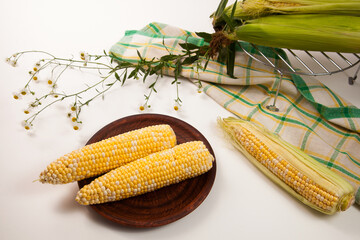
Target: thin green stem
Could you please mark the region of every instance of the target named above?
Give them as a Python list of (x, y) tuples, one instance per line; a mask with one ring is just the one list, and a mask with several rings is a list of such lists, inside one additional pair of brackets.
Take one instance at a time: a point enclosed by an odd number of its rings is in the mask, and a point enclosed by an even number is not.
[(16, 60), (20, 58), (19, 57), (27, 53), (40, 53), (48, 55), (52, 57), (53, 58), (55, 58), (55, 56), (45, 51), (33, 50), (27, 50), (29, 51), (24, 51), (16, 53), (16, 55), (20, 55), (16, 58)]
[[(86, 62), (88, 64), (92, 64), (106, 67), (108, 69), (114, 68), (112, 66), (104, 63), (98, 62), (89, 61), (79, 60), (69, 59), (59, 58), (55, 57), (54, 60), (65, 61), (71, 61), (75, 63), (82, 63), (82, 64)], [(86, 68), (86, 66), (81, 66), (84, 67)]]
[(53, 83), (55, 85), (56, 84), (58, 80), (65, 71), (67, 69), (72, 65), (72, 61), (70, 61), (70, 63), (66, 65), (65, 66), (55, 79)]
[(146, 99), (144, 100), (146, 100), (144, 104), (144, 106), (145, 106), (149, 107), (148, 102), (153, 92), (156, 92), (155, 87), (158, 80), (160, 76), (158, 74), (155, 80), (150, 86), (150, 90), (149, 94), (145, 96)]
[[(30, 125), (34, 121), (37, 116), (47, 108), (57, 102), (62, 101), (68, 98), (75, 97), (75, 103), (77, 98), (77, 97), (81, 94), (88, 91), (103, 82), (113, 74), (109, 74), (108, 76), (103, 78), (104, 79), (100, 81), (85, 89), (78, 92), (67, 95), (65, 94), (58, 94), (64, 96), (60, 98), (53, 101), (46, 105), (41, 109), (24, 121), (28, 122), (31, 118), (31, 120), (29, 123)], [(36, 101), (40, 104), (40, 100), (44, 99), (53, 94), (47, 94)], [(81, 106), (85, 105), (86, 104), (82, 104)], [(88, 100), (87, 102), (89, 102)]]
[[(76, 117), (76, 121), (81, 124), (78, 120), (82, 107), (88, 104), (95, 99), (102, 96), (114, 86), (118, 81), (123, 85), (127, 79), (137, 79), (142, 76), (144, 83), (147, 77), (155, 74), (157, 79), (149, 86), (150, 90), (148, 95), (146, 95), (145, 105), (149, 106), (149, 100), (152, 95), (157, 92), (155, 86), (159, 78), (165, 74), (164, 70), (174, 72), (174, 80), (170, 83), (176, 85), (176, 97), (175, 102), (179, 105), (181, 105), (179, 86), (180, 82), (179, 78), (184, 65), (193, 65), (196, 72), (206, 69), (207, 61), (204, 67), (201, 64), (204, 59), (209, 59), (208, 55), (209, 49), (199, 47), (187, 42), (180, 46), (185, 49), (179, 54), (173, 54), (169, 48), (164, 45), (169, 54), (159, 57), (148, 60), (138, 52), (139, 57), (139, 61), (135, 63), (128, 62), (111, 55), (97, 55), (81, 54), (82, 60), (61, 58), (55, 56), (44, 51), (25, 51), (15, 54), (7, 60), (9, 63), (15, 65), (19, 58), (28, 53), (37, 53), (46, 54), (45, 58), (39, 60), (44, 64), (38, 65), (34, 72), (30, 71), (31, 77), (24, 86), (34, 95), (30, 88), (32, 81), (39, 73), (51, 66), (51, 81), (52, 88), (48, 93), (35, 98), (35, 101), (30, 106), (34, 108), (42, 105), (44, 100), (44, 106), (24, 121), (32, 126), (38, 115), (53, 105), (61, 101), (68, 99), (72, 99), (76, 108), (72, 116)], [(73, 68), (92, 70), (97, 70), (101, 78), (99, 81), (78, 91), (69, 94), (64, 92), (55, 91), (55, 87), (63, 76), (66, 70)], [(85, 103), (82, 100), (84, 93), (94, 89), (98, 93), (92, 94)], [(109, 63), (100, 62), (101, 57), (109, 60)], [(116, 80), (112, 81), (107, 80), (114, 75)], [(57, 99), (48, 101), (49, 96), (55, 97)], [(117, 72), (122, 69), (121, 73)], [(108, 70), (107, 74), (104, 70)]]
[[(32, 123), (39, 114), (44, 111), (44, 110), (57, 102), (62, 101), (62, 99), (58, 99), (54, 101), (53, 101), (45, 106), (45, 107), (42, 108), (27, 119), (24, 121), (30, 124), (31, 126), (32, 124)], [(32, 119), (31, 120), (31, 121), (28, 120)]]

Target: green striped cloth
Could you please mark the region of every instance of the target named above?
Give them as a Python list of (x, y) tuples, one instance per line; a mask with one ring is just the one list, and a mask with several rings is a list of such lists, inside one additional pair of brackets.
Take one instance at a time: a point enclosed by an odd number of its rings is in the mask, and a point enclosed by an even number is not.
[[(278, 134), (287, 141), (300, 148), (327, 167), (340, 174), (356, 188), (356, 203), (360, 204), (360, 156), (359, 152), (360, 146), (360, 109), (353, 106), (314, 78), (284, 75), (276, 105), (279, 109), (278, 113), (269, 110), (265, 107), (272, 104), (279, 82), (279, 76), (274, 69), (254, 60), (239, 49), (236, 54), (234, 74), (236, 78), (231, 78), (226, 75), (226, 66), (216, 61), (210, 61), (205, 71), (198, 70), (193, 66), (185, 66), (182, 72), (182, 76), (196, 82), (200, 80), (202, 84), (204, 92), (227, 110), (244, 119), (257, 123)], [(159, 58), (170, 51), (174, 54), (181, 53), (180, 43), (188, 42), (201, 46), (208, 43), (194, 33), (176, 27), (154, 22), (139, 30), (127, 31), (122, 39), (111, 47), (110, 52), (118, 59), (135, 63), (139, 60), (137, 50), (145, 59)], [(276, 60), (269, 50), (267, 56)], [(172, 76), (172, 72), (168, 70), (167, 74)], [(249, 45), (248, 51), (253, 51)]]

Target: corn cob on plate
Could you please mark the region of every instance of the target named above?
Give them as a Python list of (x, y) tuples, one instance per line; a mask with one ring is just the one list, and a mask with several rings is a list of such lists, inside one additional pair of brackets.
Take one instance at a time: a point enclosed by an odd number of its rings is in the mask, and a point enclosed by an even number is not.
[[(127, 226), (142, 228), (154, 227), (164, 225), (175, 221), (187, 215), (199, 206), (205, 199), (211, 190), (216, 174), (216, 163), (214, 158), (211, 169), (205, 173), (196, 177), (192, 178), (140, 195), (127, 198), (120, 201), (115, 201), (98, 204), (90, 205), (90, 207), (102, 216), (116, 223)], [(178, 119), (172, 117), (156, 114), (143, 114), (139, 115), (135, 115), (120, 119), (106, 126), (94, 135), (87, 144), (91, 144), (114, 135), (120, 134), (125, 131), (136, 129), (151, 125), (164, 124), (170, 124), (176, 135), (178, 145), (186, 142), (197, 141), (202, 141), (213, 157), (214, 155), (213, 150), (208, 142), (202, 134), (190, 125)], [(93, 177), (79, 181), (78, 184), (81, 189), (97, 178)]]
[(130, 131), (110, 137), (86, 146), (71, 152), (50, 163), (40, 175), (40, 182), (54, 184), (63, 184), (88, 178), (104, 173), (155, 152), (174, 147), (176, 144), (176, 135), (170, 126), (166, 124), (157, 124), (159, 125), (148, 126), (143, 128)]

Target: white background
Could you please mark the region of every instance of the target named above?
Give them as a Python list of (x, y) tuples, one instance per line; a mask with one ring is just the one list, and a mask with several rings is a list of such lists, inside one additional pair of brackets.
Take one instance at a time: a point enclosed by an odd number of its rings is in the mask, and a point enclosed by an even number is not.
[[(22, 88), (28, 78), (27, 71), (32, 68), (35, 60), (28, 56), (14, 68), (2, 61), (0, 65), (0, 105), (1, 109), (0, 142), (0, 240), (23, 239), (117, 239), (324, 239), (358, 239), (360, 232), (359, 224), (360, 208), (353, 206), (347, 211), (331, 216), (322, 215), (301, 204), (267, 179), (224, 139), (222, 132), (216, 127), (216, 118), (231, 116), (228, 112), (204, 94), (198, 94), (196, 86), (184, 79), (179, 87), (183, 105), (178, 113), (173, 110), (175, 89), (170, 83), (173, 79), (164, 77), (157, 88), (158, 92), (150, 101), (152, 108), (144, 112), (165, 114), (180, 118), (197, 128), (208, 140), (214, 149), (217, 161), (217, 173), (215, 183), (208, 197), (194, 212), (176, 222), (162, 227), (150, 229), (129, 229), (107, 221), (95, 213), (88, 207), (81, 206), (75, 202), (74, 198), (78, 188), (76, 183), (54, 186), (33, 182), (48, 163), (60, 156), (84, 145), (95, 132), (110, 122), (126, 116), (140, 113), (139, 106), (143, 104), (147, 86), (140, 81), (130, 81), (122, 87), (118, 87), (107, 93), (104, 100), (99, 99), (83, 110), (82, 117), (84, 123), (79, 132), (73, 131), (66, 115), (70, 103), (65, 102), (39, 115), (31, 135), (23, 129), (20, 122), (26, 118), (22, 112), (27, 100), (16, 102), (12, 97), (12, 93)], [(100, 54), (121, 38), (126, 30), (139, 29), (153, 21), (163, 22), (192, 31), (202, 31), (213, 32), (209, 16), (217, 7), (219, 0), (147, 1), (84, 0), (70, 1), (13, 0), (0, 2), (0, 58), (4, 59), (16, 52), (27, 50), (44, 50), (60, 57), (78, 56), (81, 50), (96, 54)], [(352, 71), (321, 78), (329, 87), (360, 108), (360, 85), (358, 81), (352, 86), (347, 85), (347, 74), (352, 75)], [(71, 86), (76, 81), (89, 81), (97, 78), (96, 74), (79, 73), (75, 71), (67, 74), (62, 86)]]

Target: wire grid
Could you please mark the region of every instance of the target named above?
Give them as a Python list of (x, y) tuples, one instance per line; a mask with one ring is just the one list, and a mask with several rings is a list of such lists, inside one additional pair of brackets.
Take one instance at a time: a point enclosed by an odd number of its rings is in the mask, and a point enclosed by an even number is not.
[(279, 85), (278, 85), (274, 100), (272, 105), (267, 106), (267, 108), (273, 111), (278, 111), (276, 105), (276, 101), (281, 85), (282, 78), (284, 74), (292, 74), (314, 76), (324, 76), (346, 71), (358, 65), (354, 75), (348, 78), (348, 84), (353, 85), (360, 70), (360, 53), (346, 53), (314, 51), (283, 49), (287, 55), (288, 60), (284, 58), (276, 48), (269, 48), (277, 57), (278, 61), (276, 64), (274, 59), (268, 58), (255, 44), (249, 43), (256, 51), (255, 53), (248, 52), (242, 42), (240, 40), (239, 45), (242, 50), (253, 59), (263, 64), (274, 68), (279, 73), (280, 77)]

